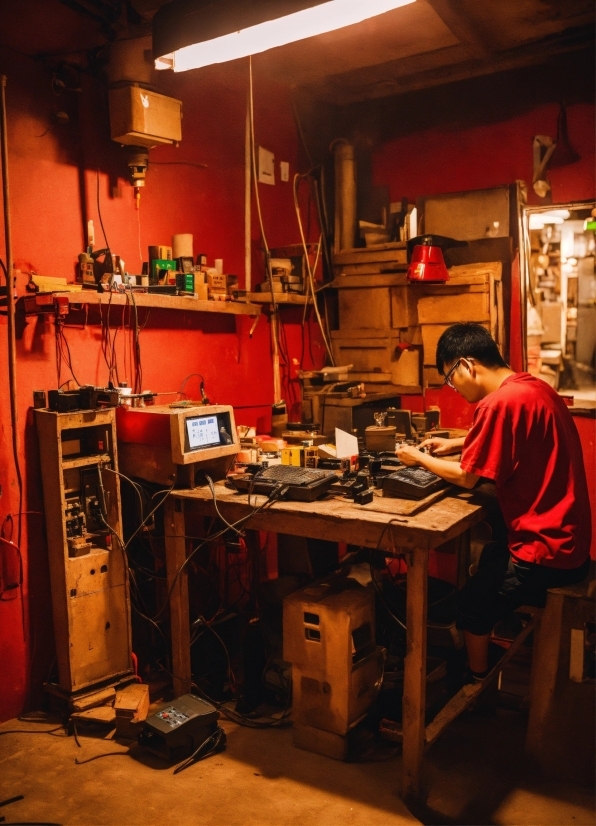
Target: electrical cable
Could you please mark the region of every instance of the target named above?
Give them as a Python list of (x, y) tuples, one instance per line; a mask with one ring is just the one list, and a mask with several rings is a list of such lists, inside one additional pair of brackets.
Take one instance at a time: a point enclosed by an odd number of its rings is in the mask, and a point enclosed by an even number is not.
[[(312, 293), (313, 304), (316, 316), (326, 349), (332, 365), (335, 365), (333, 354), (318, 308), (317, 295), (313, 273), (308, 255), (308, 249), (304, 232), (298, 196), (298, 189), (297, 185), (302, 177), (306, 177), (309, 173), (305, 175), (301, 175), (297, 173), (294, 177), (293, 191), (294, 204), (300, 235), (304, 251), (304, 256), (310, 288)], [(322, 232), (318, 242), (321, 247), (322, 237)]]
[[(199, 747), (185, 760), (174, 769), (173, 774), (176, 775), (194, 763), (204, 759), (220, 750), (220, 746), (225, 745), (226, 739), (226, 733), (219, 725), (215, 732), (203, 741)], [(212, 744), (207, 750), (203, 752), (204, 748), (210, 743)]]
[(217, 514), (221, 521), (226, 525), (239, 536), (243, 536), (244, 535), (243, 531), (239, 530), (233, 525), (226, 520), (221, 513), (218, 506), (216, 494), (213, 481), (209, 475), (205, 474), (205, 478), (207, 482), (211, 492), (213, 499), (214, 507)]
[[(65, 730), (65, 725), (61, 725), (49, 730), (36, 730), (34, 731), (25, 729), (11, 730), (0, 730), (0, 735), (15, 734), (46, 734), (58, 736), (54, 733), (60, 730)], [(68, 736), (66, 734), (60, 736)]]
[(110, 247), (105, 230), (103, 222), (100, 204), (100, 170), (98, 166), (97, 170), (96, 189), (96, 195), (98, 215), (104, 239), (105, 246), (108, 250), (108, 253), (111, 257), (111, 252)]
[[(274, 394), (280, 397), (273, 400), (277, 403), (282, 402), (281, 395), (279, 368), (279, 344), (277, 327), (279, 316), (279, 310), (274, 291), (270, 251), (267, 241), (263, 221), (258, 183), (255, 140), (252, 56), (249, 56), (249, 119), (251, 142), (252, 173), (254, 182), (255, 199), (261, 235), (265, 253), (265, 266), (271, 294), (271, 335), (273, 362)], [(289, 364), (289, 359), (286, 353), (285, 358)]]
[(101, 754), (82, 760), (75, 757), (74, 761), (76, 765), (82, 765), (104, 757), (117, 756), (129, 756), (130, 752), (129, 750), (120, 752), (116, 751)]

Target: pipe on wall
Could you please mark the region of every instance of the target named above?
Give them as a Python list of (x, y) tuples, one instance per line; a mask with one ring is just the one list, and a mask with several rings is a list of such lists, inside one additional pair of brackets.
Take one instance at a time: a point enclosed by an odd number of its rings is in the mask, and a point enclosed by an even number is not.
[(19, 503), (17, 525), (17, 546), (21, 544), (22, 496), (23, 490), (19, 459), (18, 416), (17, 399), (15, 311), (13, 265), (9, 179), (8, 170), (8, 148), (6, 94), (7, 77), (0, 74), (0, 121), (1, 127), (0, 132), (3, 204), (6, 259), (8, 352), (11, 426), (12, 430), (12, 444), (14, 461), (19, 493)]
[(346, 139), (338, 139), (331, 144), (331, 148), (334, 152), (335, 174), (335, 222), (334, 247), (336, 252), (354, 247), (357, 227), (357, 203), (356, 172), (354, 148)]

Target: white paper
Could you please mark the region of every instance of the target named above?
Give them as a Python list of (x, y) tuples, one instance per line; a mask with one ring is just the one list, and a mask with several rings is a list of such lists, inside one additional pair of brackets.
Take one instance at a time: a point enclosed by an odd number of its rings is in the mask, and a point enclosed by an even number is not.
[(337, 428), (335, 430), (335, 437), (337, 452), (337, 458), (347, 458), (358, 455), (358, 441), (356, 436), (355, 436)]

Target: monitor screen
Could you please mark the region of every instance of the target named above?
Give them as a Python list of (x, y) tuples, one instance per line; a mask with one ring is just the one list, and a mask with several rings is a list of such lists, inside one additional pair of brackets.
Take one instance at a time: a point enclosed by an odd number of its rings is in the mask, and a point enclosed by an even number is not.
[(193, 450), (220, 445), (220, 435), (217, 415), (206, 415), (208, 416), (190, 417), (186, 419), (186, 426), (188, 438), (189, 449)]

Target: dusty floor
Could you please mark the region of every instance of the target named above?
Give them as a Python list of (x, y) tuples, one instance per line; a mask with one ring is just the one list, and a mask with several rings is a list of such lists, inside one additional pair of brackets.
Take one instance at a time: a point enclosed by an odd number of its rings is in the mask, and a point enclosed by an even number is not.
[[(9, 733), (0, 737), (0, 802), (19, 794), (25, 798), (0, 808), (7, 823), (46, 823), (73, 826), (145, 824), (220, 826), (398, 826), (409, 824), (509, 824), (513, 826), (581, 826), (594, 823), (594, 801), (591, 789), (534, 778), (523, 766), (524, 720), (517, 712), (499, 711), (489, 716), (471, 712), (461, 717), (428, 752), (425, 767), (425, 787), (428, 794), (427, 807), (416, 811), (420, 821), (404, 806), (397, 793), (401, 764), (400, 756), (384, 762), (345, 764), (293, 748), (290, 729), (253, 730), (224, 722), (228, 735), (228, 750), (175, 776), (157, 758), (109, 757), (76, 766), (73, 759), (129, 749), (118, 743), (82, 736), (80, 750), (71, 737)], [(48, 729), (52, 726), (14, 721), (0, 725), (0, 734), (11, 729)]]

